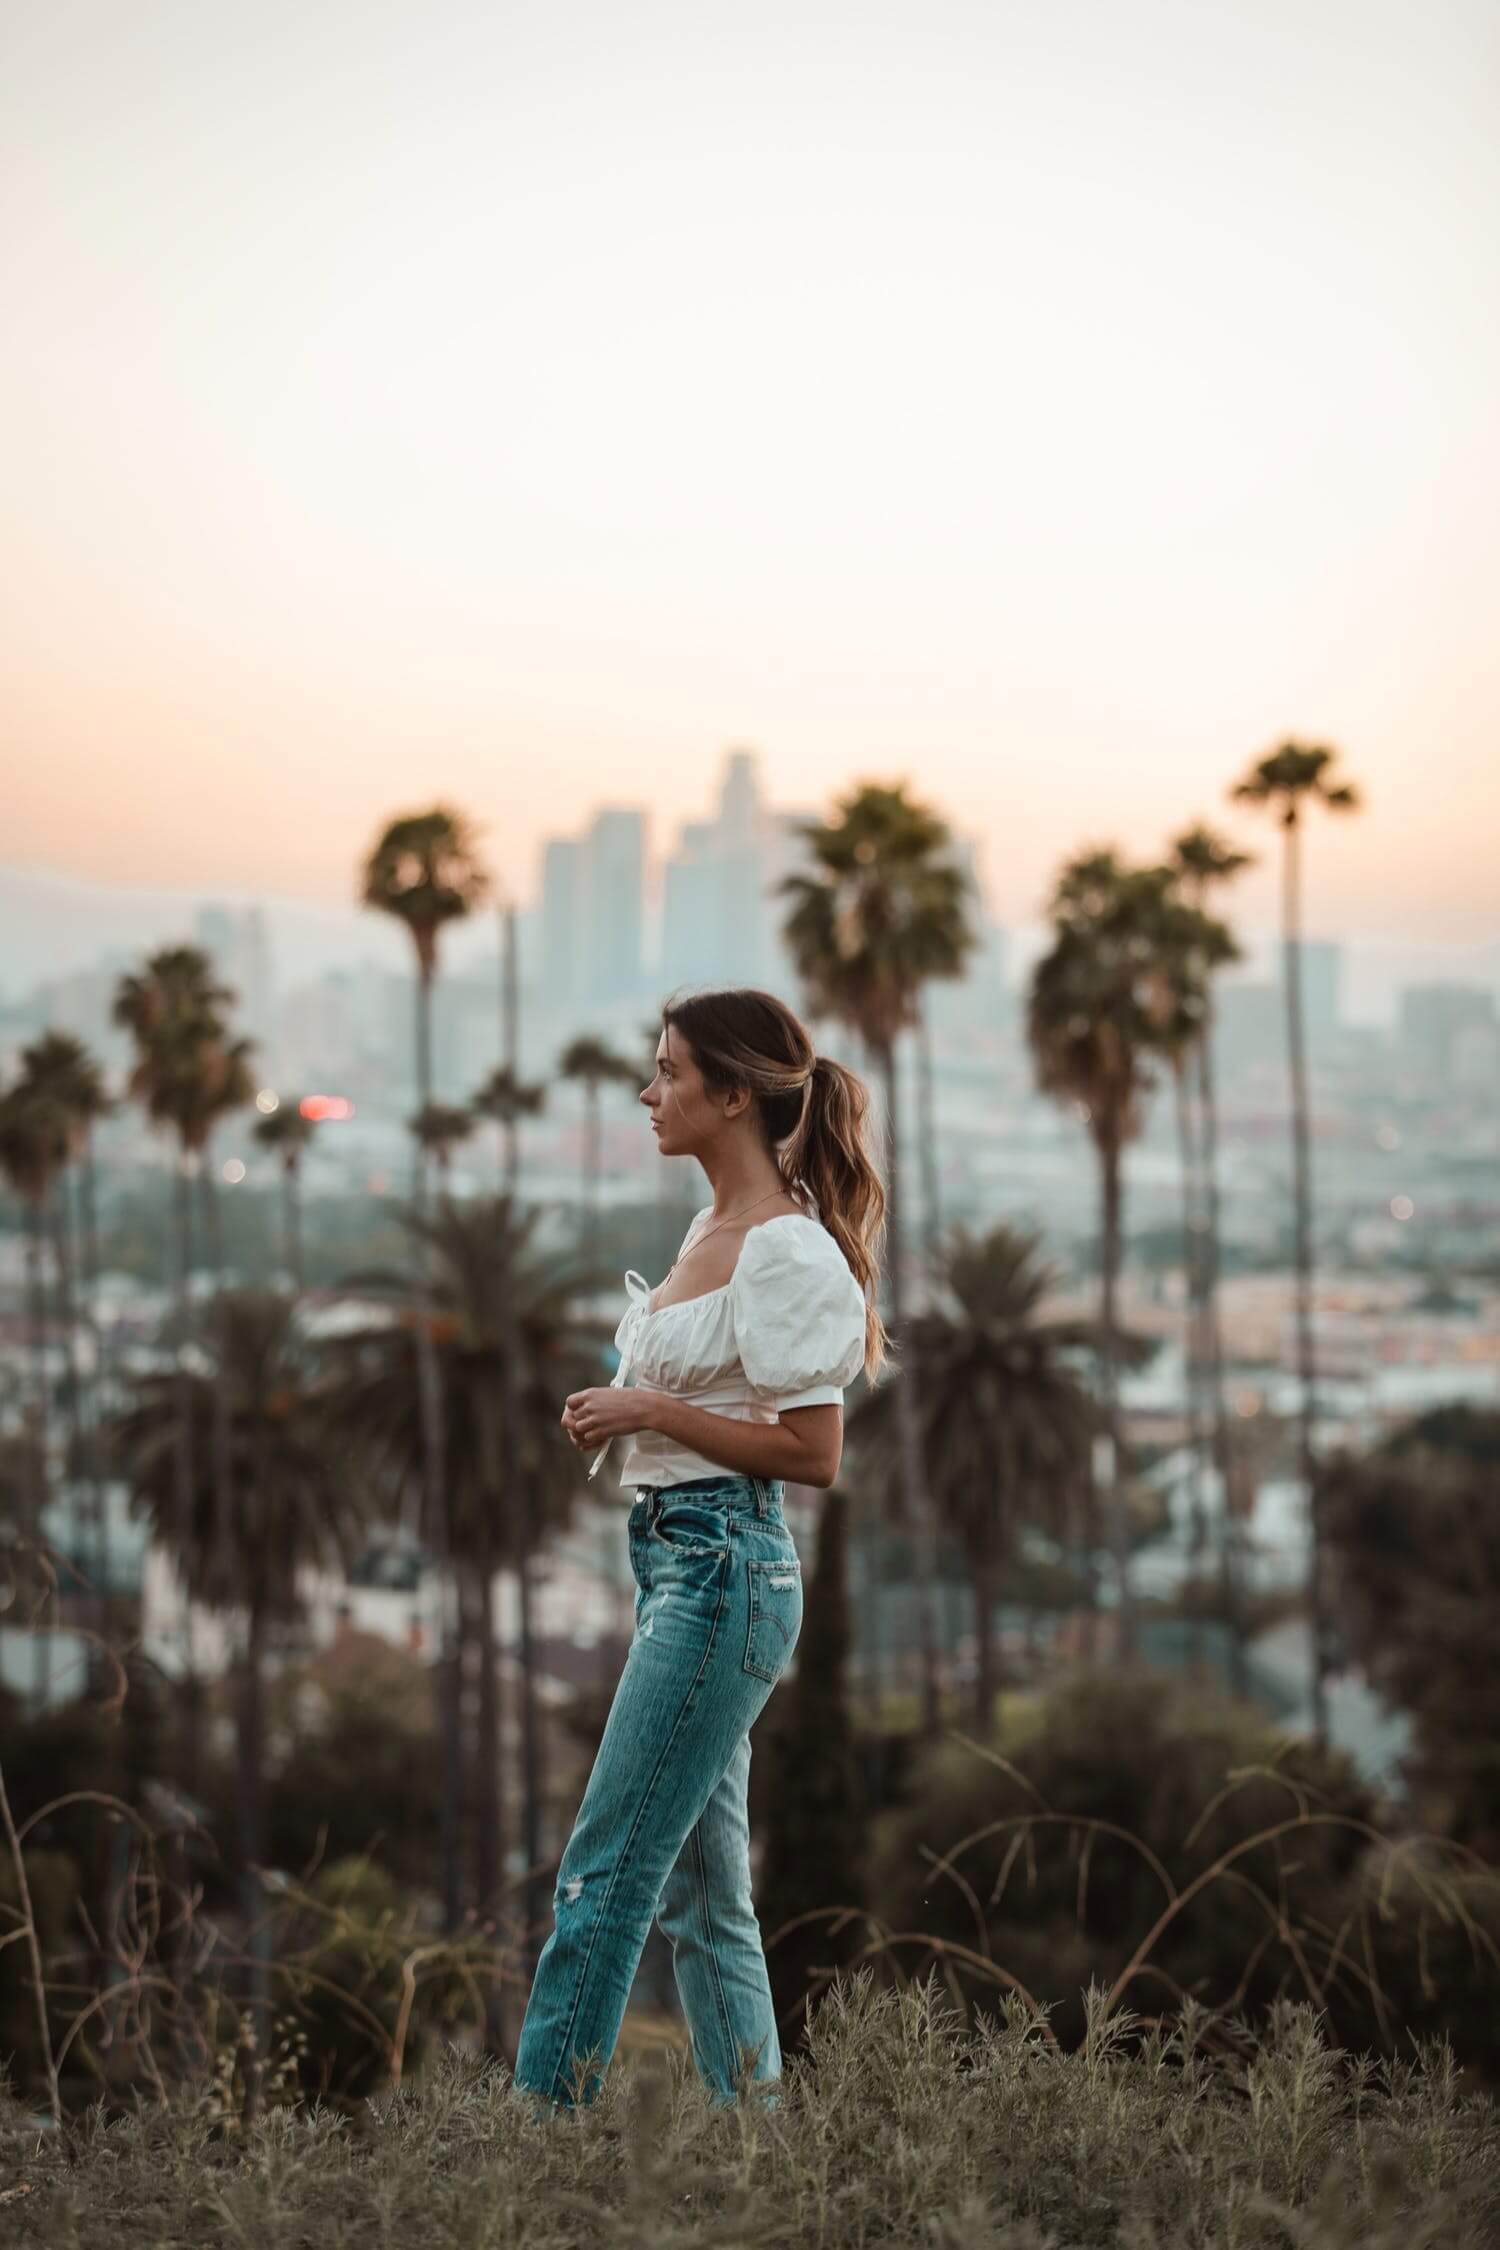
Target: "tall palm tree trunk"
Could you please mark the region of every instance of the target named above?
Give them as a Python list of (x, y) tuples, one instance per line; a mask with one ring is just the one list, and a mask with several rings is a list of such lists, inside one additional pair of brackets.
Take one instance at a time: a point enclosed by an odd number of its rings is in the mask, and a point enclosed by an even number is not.
[(600, 1160), (600, 1112), (599, 1089), (595, 1080), (585, 1081), (585, 1114), (582, 1162), (583, 1228), (583, 1255), (585, 1266), (592, 1270), (598, 1256)]
[[(427, 1244), (419, 1241), (416, 1260), (417, 1351), (426, 1507), (434, 1546), (439, 1592), (439, 1625), (436, 1669), (437, 1717), (441, 1749), (440, 1872), (444, 1931), (456, 1930), (462, 1913), (461, 1834), (462, 1812), (462, 1752), (459, 1663), (454, 1628), (453, 1564), (447, 1505), (440, 1372), (431, 1316)], [(416, 1060), (419, 1110), (426, 1112), (432, 1100), (431, 968), (421, 961), (416, 982)], [(420, 1219), (428, 1213), (427, 1152), (418, 1137), (415, 1142), (414, 1202)]]
[(216, 1532), (222, 1549), (227, 1552), (234, 1539), (234, 1503), (227, 1368), (226, 1291), (222, 1219), (210, 1152), (206, 1147), (201, 1157), (199, 1185), (214, 1288), (214, 1320), (217, 1338), (212, 1377), (212, 1465)]
[[(69, 1208), (69, 1175), (65, 1171), (49, 1199), (50, 1236), (56, 1285), (57, 1314), (62, 1333), (66, 1380), (65, 1418), (69, 1456), (62, 1481), (65, 1492), (87, 1479), (89, 1472), (84, 1456), (83, 1398), (76, 1334), (77, 1309), (74, 1282)], [(74, 1569), (74, 1583), (82, 1583), (88, 1576), (86, 1569)], [(71, 1504), (68, 1512), (70, 1533), (79, 1519)]]
[(539, 1922), (541, 1903), (542, 1815), (539, 1716), (536, 1694), (537, 1660), (532, 1562), (536, 1531), (531, 1493), (519, 1486), (520, 1548), (517, 1570), (519, 1651), (522, 1677), (521, 1739), (523, 1810), (523, 1850), (526, 1870), (523, 1903), (523, 1962), (528, 1981), (534, 1976), (542, 1940)]
[[(508, 1448), (495, 1411), (501, 1401), (489, 1401), (482, 1420), (483, 1475), (473, 1542), (465, 1545), (464, 1605), (475, 1667), (474, 1877), (476, 1914), (481, 1924), (493, 1923), (498, 1913), (503, 1864), (504, 1805), (501, 1689), (494, 1618), (495, 1542), (508, 1505), (503, 1465)], [(484, 2018), (486, 2041), (492, 2052), (499, 2052), (503, 2035), (502, 1991), (498, 1979), (485, 1979)], [(502, 1365), (500, 1390), (505, 1391), (505, 1377)]]
[(1194, 1602), (1189, 1626), (1191, 1657), (1200, 1664), (1205, 1654), (1205, 1620), (1201, 1603), (1200, 1575), (1208, 1540), (1207, 1482), (1211, 1436), (1204, 1395), (1205, 1359), (1202, 1310), (1203, 1220), (1200, 1163), (1200, 1136), (1195, 1133), (1186, 1058), (1174, 1062), (1172, 1075), (1182, 1204), (1184, 1296), (1184, 1370), (1188, 1439), (1192, 1463), (1191, 1514), (1188, 1576)]
[(514, 1203), (518, 1190), (519, 1170), (519, 963), (516, 909), (509, 900), (502, 910), (502, 1054), (510, 1072), (512, 1098), (505, 1115), (503, 1127), (504, 1165), (502, 1183), (503, 1192)]
[(305, 1284), (300, 1195), (300, 1161), (294, 1152), (283, 1158), (283, 1224), (286, 1262), (297, 1294), (302, 1294)]
[(1283, 884), (1284, 976), (1292, 1104), (1296, 1281), (1296, 1326), (1300, 1389), (1299, 1463), (1306, 1499), (1309, 1544), (1307, 1601), (1312, 1654), (1312, 1714), (1314, 1738), (1322, 1746), (1328, 1739), (1326, 1680), (1330, 1665), (1323, 1571), (1323, 1546), (1314, 1446), (1315, 1402), (1315, 1358), (1312, 1327), (1313, 1256), (1311, 1218), (1311, 1163), (1306, 1058), (1301, 989), (1300, 912), (1300, 824), (1294, 808), (1289, 809), (1284, 828)]
[(476, 1909), (482, 1917), (494, 1915), (499, 1895), (503, 1852), (504, 1786), (501, 1753), (502, 1700), (493, 1609), (494, 1560), (486, 1555), (479, 1564), (475, 1587), (474, 1634), (478, 1669), (477, 1692), (477, 1738), (479, 1770), (476, 1792)]
[[(42, 1583), (43, 1513), (49, 1499), (51, 1423), (47, 1369), (46, 1296), (42, 1258), (44, 1219), (40, 1205), (28, 1200), (24, 1212), (24, 1248), (36, 1442), (31, 1481), (30, 1526), (38, 1574), (38, 1583)], [(51, 1617), (45, 1610), (32, 1623), (32, 1684), (36, 1708), (44, 1712), (51, 1699)]]
[(1249, 1687), (1245, 1613), (1238, 1530), (1234, 1515), (1233, 1441), (1226, 1397), (1222, 1332), (1219, 1314), (1220, 1224), (1217, 1094), (1212, 1052), (1213, 1026), (1211, 1013), (1206, 1017), (1196, 1052), (1199, 1111), (1202, 1129), (1202, 1175), (1204, 1218), (1203, 1257), (1201, 1270), (1203, 1335), (1208, 1356), (1207, 1391), (1215, 1460), (1221, 1493), (1220, 1543), (1223, 1596), (1229, 1632), (1230, 1681), (1233, 1692), (1243, 1696)]
[(177, 1412), (174, 1464), (175, 1527), (180, 1553), (186, 1553), (191, 1545), (193, 1476), (194, 1472), (190, 1373), (185, 1356), (191, 1325), (190, 1295), (193, 1243), (190, 1158), (185, 1147), (178, 1152), (174, 1181), (176, 1224), (174, 1235), (175, 1259), (172, 1278), (173, 1294), (174, 1365)]
[(993, 1556), (987, 1548), (971, 1556), (971, 1569), (975, 1606), (976, 1666), (974, 1719), (977, 1733), (985, 1739), (993, 1725), (995, 1696), (994, 1611), (997, 1589)]
[(1101, 1281), (1102, 1287), (1101, 1350), (1104, 1423), (1105, 1510), (1107, 1530), (1116, 1572), (1119, 1615), (1119, 1651), (1124, 1657), (1135, 1653), (1136, 1621), (1131, 1577), (1129, 1527), (1124, 1493), (1118, 1372), (1118, 1287), (1122, 1242), (1122, 1164), (1119, 1144), (1111, 1139), (1101, 1151)]
[(915, 1332), (906, 1315), (898, 1117), (894, 1044), (888, 1040), (878, 1049), (886, 1103), (888, 1259), (894, 1331), (902, 1349), (895, 1398), (905, 1514), (912, 1545), (918, 1615), (918, 1634), (922, 1682), (922, 1732), (933, 1736), (941, 1723), (935, 1605), (937, 1582), (937, 1555), (920, 1426), (919, 1375), (915, 1352)]
[(109, 1595), (109, 1555), (104, 1466), (101, 1454), (101, 1433), (112, 1368), (112, 1353), (100, 1302), (100, 1255), (98, 1217), (97, 1157), (92, 1128), (86, 1124), (78, 1171), (84, 1308), (93, 1349), (90, 1389), (91, 1476), (94, 1542), (91, 1572), (97, 1592), (96, 1626), (102, 1634), (107, 1618)]
[[(193, 1536), (193, 1492), (195, 1472), (191, 1374), (186, 1356), (191, 1330), (190, 1287), (193, 1253), (191, 1157), (185, 1145), (178, 1149), (174, 1180), (176, 1213), (173, 1299), (175, 1418), (174, 1443), (174, 1545), (179, 1558), (191, 1551)], [(193, 1608), (180, 1562), (178, 1566), (183, 1638), (182, 1650), (180, 1779), (188, 1795), (198, 1790), (200, 1693), (197, 1679)]]
[(942, 1230), (940, 1199), (940, 1174), (935, 1107), (934, 1069), (929, 1018), (924, 996), (920, 997), (916, 1033), (919, 1139), (923, 1176), (923, 1224), (927, 1292), (930, 1296)]
[[(252, 1599), (248, 1609), (237, 1727), (236, 1789), (241, 1879), (241, 1908), (245, 1927), (246, 1995), (255, 2032), (255, 2054), (258, 2064), (267, 2053), (270, 2024), (270, 1934), (266, 1922), (267, 1905), (259, 1872), (264, 1862), (264, 1681), (267, 1620), (261, 1602)], [(256, 2091), (252, 2084), (252, 2108)]]
[[(877, 1488), (876, 1502), (861, 1509), (861, 1528), (850, 1530), (850, 1546), (860, 1557), (861, 1615), (865, 1622), (866, 1644), (870, 1652), (865, 1676), (866, 1708), (877, 1715), (877, 1722), (869, 1731), (869, 1749), (865, 1767), (869, 1802), (876, 1807), (883, 1801), (886, 1763), (884, 1715), (894, 1652), (886, 1629), (884, 1492)], [(882, 1076), (882, 1061), (873, 1042), (860, 1033), (860, 1053), (865, 1076), (878, 1091), (879, 1106), (889, 1115), (889, 1091)], [(887, 1301), (881, 1304), (882, 1315), (891, 1310), (889, 1237), (881, 1280), (885, 1285)], [(889, 1126), (883, 1122), (882, 1131), (888, 1137)]]
[[(494, 1572), (492, 1559), (486, 1555), (480, 1563), (475, 1590), (475, 1649), (478, 1667), (476, 1744), (477, 1754), (475, 1865), (476, 1911), (482, 1922), (493, 1921), (498, 1913), (502, 1885), (505, 1818), (502, 1726), (503, 1716), (498, 1644), (494, 1626)], [(504, 2032), (503, 1991), (498, 1979), (485, 1980), (485, 2041), (494, 2054), (502, 2051)]]
[[(532, 1556), (536, 1527), (533, 1494), (526, 1478), (522, 1437), (522, 1401), (527, 1389), (522, 1361), (524, 1338), (515, 1295), (514, 1268), (508, 1257), (507, 1285), (504, 1292), (501, 1381), (501, 1463), (504, 1482), (503, 1513), (512, 1530), (517, 1575), (519, 1651), (521, 1678), (521, 1762), (522, 1846), (526, 1872), (522, 1899), (522, 1957), (533, 1975), (541, 1941), (538, 1924), (540, 1910), (541, 1788), (537, 1669), (533, 1611)], [(514, 1199), (507, 1199), (501, 1221), (508, 1246), (517, 1243)], [(497, 2005), (495, 2028), (498, 2040), (504, 2033)], [(500, 1751), (500, 1716), (497, 1702), (496, 1751)]]

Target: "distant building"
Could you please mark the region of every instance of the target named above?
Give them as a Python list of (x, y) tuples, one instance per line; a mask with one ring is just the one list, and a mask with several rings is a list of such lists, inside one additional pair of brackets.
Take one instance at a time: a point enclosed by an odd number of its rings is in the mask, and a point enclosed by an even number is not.
[(1493, 1082), (1500, 1060), (1500, 1033), (1494, 994), (1485, 987), (1455, 983), (1434, 983), (1404, 988), (1399, 997), (1397, 1045), (1402, 1069), (1432, 1090), (1481, 1089)]
[(583, 1007), (628, 1003), (639, 996), (643, 984), (646, 856), (646, 814), (640, 807), (602, 807), (594, 816), (585, 839), (583, 869), (581, 992), (577, 995)]
[(798, 856), (788, 823), (796, 816), (773, 814), (763, 800), (754, 752), (741, 749), (728, 752), (715, 816), (685, 823), (663, 869), (660, 982), (664, 992), (683, 986), (751, 984), (786, 990), (790, 982), (790, 968), (778, 935), (787, 903), (774, 895), (774, 884)]
[(1281, 985), (1247, 980), (1224, 980), (1215, 988), (1213, 1042), (1216, 1073), (1225, 1081), (1281, 1066), (1285, 1058), (1286, 1024)]
[(545, 1009), (565, 1011), (573, 1008), (581, 980), (582, 846), (575, 838), (548, 838), (543, 849), (538, 960), (535, 966), (536, 984)]
[(581, 838), (552, 837), (544, 841), (538, 935), (539, 959), (526, 965), (525, 975), (549, 1023), (584, 1018), (601, 1009), (618, 1011), (637, 1002), (643, 989), (646, 873), (646, 812), (638, 806), (600, 807)]
[(273, 1035), (273, 991), (270, 943), (265, 911), (258, 905), (241, 911), (214, 902), (199, 907), (195, 920), (195, 942), (209, 957), (220, 980), (235, 993), (233, 1012), (235, 1027), (266, 1047)]
[(1340, 1030), (1344, 948), (1334, 941), (1303, 939), (1300, 951), (1304, 1030), (1310, 1050), (1327, 1051)]

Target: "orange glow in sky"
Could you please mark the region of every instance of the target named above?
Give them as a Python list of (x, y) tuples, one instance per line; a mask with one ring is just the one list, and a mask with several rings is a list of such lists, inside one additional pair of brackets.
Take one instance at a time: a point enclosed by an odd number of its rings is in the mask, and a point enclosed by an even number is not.
[(816, 808), (857, 779), (904, 777), (982, 845), (999, 911), (1032, 913), (1060, 854), (1104, 837), (1145, 853), (1199, 815), (1254, 836), (1224, 788), (1285, 734), (1338, 746), (1370, 810), (1317, 836), (1319, 918), (1468, 939), (1494, 932), (1500, 795), (1500, 20), (1489, 0), (1205, 0), (769, 0), (753, 10), (712, 0), (564, 0), (527, 12), (433, 0), (19, 0), (0, 54), (0, 142), (4, 147), (0, 705), (6, 737), (0, 859), (112, 879), (351, 895), (354, 866), (381, 817), (442, 795), (477, 815), (503, 879), (530, 896), (540, 835), (574, 830), (600, 801), (649, 803), (658, 847), (706, 806), (726, 745), (754, 745), (772, 802)]

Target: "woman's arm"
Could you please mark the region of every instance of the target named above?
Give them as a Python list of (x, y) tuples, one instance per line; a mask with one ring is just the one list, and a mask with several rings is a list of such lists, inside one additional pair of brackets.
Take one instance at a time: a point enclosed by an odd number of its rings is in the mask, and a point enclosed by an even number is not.
[(826, 1488), (836, 1479), (842, 1456), (843, 1409), (836, 1403), (790, 1409), (772, 1424), (744, 1421), (693, 1406), (673, 1394), (634, 1387), (598, 1386), (569, 1395), (562, 1417), (564, 1427), (580, 1451), (591, 1451), (613, 1436), (651, 1428), (730, 1470)]
[(669, 1393), (651, 1393), (648, 1427), (730, 1469), (822, 1488), (830, 1487), (837, 1476), (842, 1454), (842, 1407), (832, 1404), (792, 1408), (772, 1424), (738, 1420), (696, 1407)]

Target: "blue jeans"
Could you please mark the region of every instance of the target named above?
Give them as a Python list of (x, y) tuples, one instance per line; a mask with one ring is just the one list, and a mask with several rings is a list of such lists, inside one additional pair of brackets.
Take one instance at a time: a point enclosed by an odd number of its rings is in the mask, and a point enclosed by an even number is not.
[(783, 1482), (727, 1473), (670, 1486), (640, 1488), (629, 1517), (630, 1556), (637, 1587), (634, 1634), (580, 1809), (557, 1871), (553, 1929), (540, 1954), (521, 2034), (513, 2083), (565, 2107), (595, 2098), (611, 2057), (653, 1916), (671, 1943), (675, 1978), (698, 2070), (721, 2103), (735, 2100), (735, 2077), (749, 2061), (755, 2081), (780, 2078), (781, 2055), (761, 1936), (752, 1900), (748, 1817), (749, 1731), (791, 1658), (803, 1617), (799, 1556), (782, 1514)]

